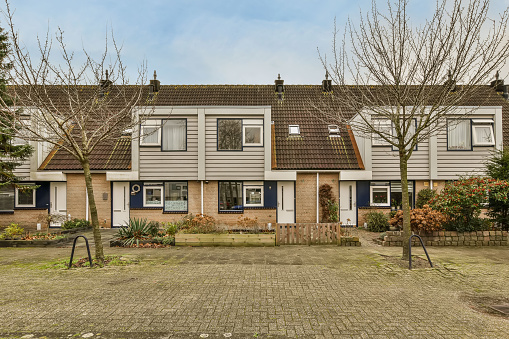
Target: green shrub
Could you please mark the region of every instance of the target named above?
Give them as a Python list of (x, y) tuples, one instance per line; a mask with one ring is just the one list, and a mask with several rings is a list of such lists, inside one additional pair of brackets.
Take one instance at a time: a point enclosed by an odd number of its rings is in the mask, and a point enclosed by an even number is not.
[(329, 200), (328, 202), (329, 218), (329, 222), (338, 222), (339, 220), (339, 213), (338, 215), (339, 209), (339, 204), (335, 202), (333, 201), (335, 200)]
[(3, 232), (4, 233), (0, 234), (0, 239), (13, 239), (17, 237), (19, 237), (24, 233), (24, 229), (19, 227), (19, 225), (11, 222), (10, 226), (6, 227)]
[(140, 240), (147, 239), (151, 236), (158, 234), (157, 224), (147, 222), (147, 219), (142, 219), (134, 218), (129, 220), (128, 226), (121, 227), (118, 231), (116, 235), (123, 241), (123, 246), (130, 246), (136, 243)]
[(436, 193), (437, 194), (436, 190), (434, 190), (430, 188), (427, 188), (420, 190), (417, 195), (416, 202), (416, 208), (422, 208), (425, 206), (423, 205), (428, 205), (430, 200), (435, 197)]
[(367, 213), (365, 217), (367, 222), (368, 230), (372, 232), (384, 232), (388, 230), (389, 228), (389, 224), (388, 217), (382, 212), (377, 212), (373, 211), (368, 213)]
[(467, 222), (462, 219), (456, 219), (448, 221), (443, 225), (446, 231), (469, 232), (490, 230), (492, 227), (490, 219), (480, 218), (474, 218)]
[(179, 230), (182, 226), (182, 222), (174, 222), (176, 223), (168, 222), (163, 222), (163, 225), (164, 233), (170, 235), (170, 236), (174, 236)]
[(150, 234), (149, 235), (153, 236), (157, 236), (158, 233), (161, 227), (160, 223), (157, 221), (150, 221), (148, 224)]
[(62, 224), (61, 228), (64, 229), (86, 228), (90, 228), (92, 227), (90, 221), (83, 219), (74, 218), (71, 220), (66, 221)]

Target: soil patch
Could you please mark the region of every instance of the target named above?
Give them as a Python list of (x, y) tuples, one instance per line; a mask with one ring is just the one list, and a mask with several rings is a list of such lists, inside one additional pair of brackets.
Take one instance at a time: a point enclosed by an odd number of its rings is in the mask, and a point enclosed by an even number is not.
[(466, 294), (462, 296), (461, 295), (460, 300), (467, 303), (469, 307), (479, 312), (502, 318), (509, 320), (509, 314), (505, 314), (496, 310), (491, 307), (493, 306), (500, 305), (509, 304), (509, 297), (487, 296)]
[[(380, 254), (380, 256), (384, 258), (387, 262), (393, 264), (402, 268), (404, 268), (408, 269), (409, 267), (409, 263), (407, 258), (403, 259), (399, 256), (389, 256)], [(412, 256), (412, 269), (418, 269), (431, 268), (429, 261), (426, 258), (422, 258), (418, 256)], [(437, 267), (436, 262), (435, 264), (432, 260), (433, 265), (433, 269)]]

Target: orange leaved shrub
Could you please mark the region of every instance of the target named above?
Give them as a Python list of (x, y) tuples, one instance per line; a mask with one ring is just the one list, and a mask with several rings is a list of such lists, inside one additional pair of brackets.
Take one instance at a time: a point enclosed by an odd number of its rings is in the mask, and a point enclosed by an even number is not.
[[(429, 205), (425, 205), (420, 209), (414, 209), (410, 211), (410, 221), (412, 232), (421, 231), (428, 232), (442, 230), (443, 228), (443, 224), (446, 220), (446, 218), (443, 214), (438, 211), (431, 209)], [(401, 210), (396, 213), (396, 214), (389, 222), (393, 227), (397, 227), (402, 228), (403, 224), (403, 211)]]

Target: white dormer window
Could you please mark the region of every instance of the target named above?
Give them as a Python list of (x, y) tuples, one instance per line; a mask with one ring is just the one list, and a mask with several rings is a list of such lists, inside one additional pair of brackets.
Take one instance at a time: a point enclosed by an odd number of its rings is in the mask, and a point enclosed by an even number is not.
[(338, 125), (328, 125), (328, 129), (330, 137), (331, 136), (339, 136), (340, 132), (339, 127)]
[(495, 141), (494, 137), (493, 126), (494, 123), (492, 119), (472, 119), (472, 124), (473, 142), (474, 146), (491, 146), (495, 145)]
[(300, 135), (300, 126), (298, 125), (289, 125), (289, 135)]
[(148, 120), (141, 126), (140, 131), (140, 146), (161, 146), (161, 130), (160, 121), (154, 120)]

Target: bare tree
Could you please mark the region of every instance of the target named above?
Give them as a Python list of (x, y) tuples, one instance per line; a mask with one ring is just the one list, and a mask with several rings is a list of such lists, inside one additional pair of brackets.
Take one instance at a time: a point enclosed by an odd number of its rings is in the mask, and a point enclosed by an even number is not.
[[(489, 78), (502, 66), (509, 55), (509, 44), (507, 36), (508, 9), (495, 20), (488, 19), (489, 0), (454, 1), (438, 0), (432, 17), (421, 25), (413, 26), (407, 11), (408, 0), (387, 1), (387, 7), (381, 12), (373, 0), (370, 13), (361, 16), (360, 22), (356, 24), (349, 20), (342, 33), (334, 26), (332, 60), (320, 55), (321, 62), (336, 84), (332, 100), (341, 108), (331, 112), (325, 101), (316, 105), (324, 115), (350, 125), (355, 132), (392, 146), (398, 151), (402, 190), (403, 216), (403, 255), (408, 256), (408, 240), (411, 234), (407, 170), (408, 162), (417, 144), (446, 129), (446, 116), (459, 113), (458, 106), (473, 103), (468, 101), (479, 89), (479, 85), (487, 83)], [(355, 86), (347, 85), (350, 80)]]
[[(28, 52), (20, 39), (13, 22), (13, 12), (6, 2), (5, 16), (8, 26), (12, 47), (11, 60), (12, 66), (10, 93), (15, 103), (15, 108), (10, 107), (3, 100), (1, 114), (15, 120), (20, 127), (16, 136), (29, 140), (48, 144), (68, 152), (82, 167), (86, 185), (94, 237), (96, 258), (101, 264), (104, 260), (104, 256), (91, 174), (90, 159), (96, 149), (102, 145), (114, 145), (124, 133), (130, 136), (132, 132), (149, 114), (148, 108), (155, 97), (147, 93), (145, 83), (146, 66), (141, 66), (134, 84), (130, 84), (121, 57), (121, 49), (116, 43), (112, 33), (111, 42), (106, 39), (105, 52), (96, 60), (84, 49), (85, 61), (76, 66), (75, 55), (67, 49), (61, 29), (56, 33), (56, 47), (61, 56), (61, 62), (52, 62), (54, 57), (52, 40), (47, 33), (45, 40), (39, 40), (39, 53), (36, 58)], [(107, 48), (113, 46), (112, 52)]]

